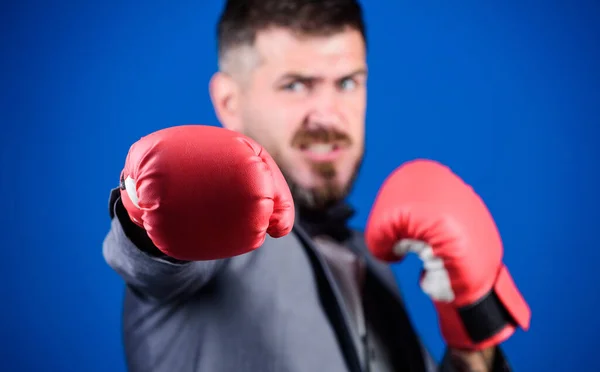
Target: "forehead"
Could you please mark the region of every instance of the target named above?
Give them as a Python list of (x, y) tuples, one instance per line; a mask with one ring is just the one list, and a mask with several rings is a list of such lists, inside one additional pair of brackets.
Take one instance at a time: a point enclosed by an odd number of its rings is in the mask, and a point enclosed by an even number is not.
[(366, 66), (366, 53), (364, 41), (360, 32), (352, 29), (348, 29), (328, 36), (300, 36), (284, 29), (269, 29), (258, 33), (255, 42), (255, 47), (260, 57), (261, 63), (259, 69), (269, 74), (279, 74), (292, 72), (310, 75), (338, 75), (351, 72)]

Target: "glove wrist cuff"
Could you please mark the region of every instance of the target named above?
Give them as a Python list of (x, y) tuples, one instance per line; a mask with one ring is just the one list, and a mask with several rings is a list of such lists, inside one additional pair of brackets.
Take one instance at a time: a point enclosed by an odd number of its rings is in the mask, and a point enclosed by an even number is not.
[(514, 325), (514, 321), (507, 310), (498, 297), (493, 289), (476, 303), (458, 308), (457, 311), (463, 325), (470, 339), (475, 343), (480, 343), (496, 335), (508, 325)]
[(449, 346), (464, 349), (481, 349), (497, 345), (509, 338), (515, 331), (518, 326), (526, 330), (529, 328), (530, 310), (516, 287), (505, 266), (500, 269), (495, 283), (489, 292), (474, 303), (466, 306), (458, 307), (451, 303), (435, 302), (440, 319), (442, 333)]

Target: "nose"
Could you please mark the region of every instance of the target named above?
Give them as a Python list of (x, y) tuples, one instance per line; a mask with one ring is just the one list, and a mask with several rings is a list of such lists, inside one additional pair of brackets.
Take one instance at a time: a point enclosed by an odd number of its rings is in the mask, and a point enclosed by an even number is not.
[(341, 112), (339, 93), (333, 89), (323, 89), (320, 94), (316, 94), (313, 98), (311, 108), (308, 115), (307, 125), (310, 129), (314, 129), (326, 127), (331, 129), (344, 130), (344, 123)]

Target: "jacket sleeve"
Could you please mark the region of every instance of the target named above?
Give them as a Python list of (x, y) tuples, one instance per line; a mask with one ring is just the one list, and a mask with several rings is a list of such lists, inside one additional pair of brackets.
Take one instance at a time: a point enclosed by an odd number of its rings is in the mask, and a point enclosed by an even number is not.
[(109, 211), (111, 219), (111, 225), (103, 243), (103, 255), (108, 265), (120, 275), (126, 284), (142, 296), (160, 300), (172, 300), (191, 295), (198, 290), (215, 276), (228, 260), (204, 261), (189, 262), (176, 260), (165, 255), (156, 248), (144, 230), (133, 223), (130, 219), (121, 201), (119, 189), (112, 189), (109, 205)]

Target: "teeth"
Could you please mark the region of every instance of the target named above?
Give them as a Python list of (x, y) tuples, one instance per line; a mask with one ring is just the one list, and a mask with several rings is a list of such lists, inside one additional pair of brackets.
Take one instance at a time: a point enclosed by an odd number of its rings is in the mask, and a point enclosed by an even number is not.
[(307, 150), (316, 153), (323, 154), (328, 153), (334, 150), (334, 145), (332, 144), (312, 144), (308, 146)]

